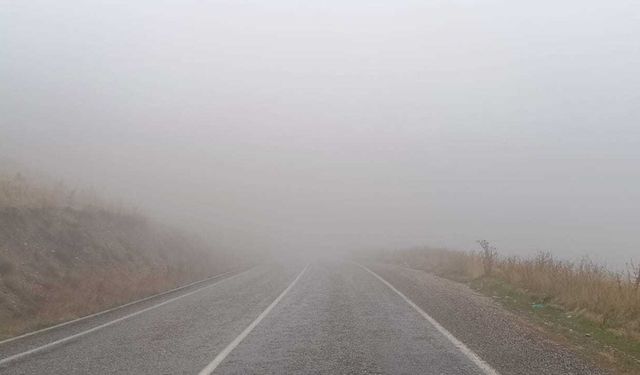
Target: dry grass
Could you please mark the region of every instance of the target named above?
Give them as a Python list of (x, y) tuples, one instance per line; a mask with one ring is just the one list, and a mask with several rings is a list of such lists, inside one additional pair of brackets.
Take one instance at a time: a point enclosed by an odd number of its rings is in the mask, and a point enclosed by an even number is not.
[[(565, 261), (554, 258), (550, 253), (543, 252), (532, 258), (508, 257), (496, 256), (492, 261), (491, 276), (499, 279), (536, 297), (541, 301), (557, 305), (568, 311), (573, 311), (598, 323), (601, 327), (610, 329), (629, 337), (640, 338), (640, 269), (638, 265), (630, 263), (626, 272), (615, 273), (587, 259), (576, 262)], [(487, 276), (487, 253), (483, 247), (481, 252), (464, 252), (441, 249), (415, 249), (387, 252), (379, 254), (384, 260), (398, 263), (415, 268), (423, 269), (437, 274), (460, 280), (469, 280)]]
[(55, 186), (40, 185), (29, 182), (21, 175), (0, 179), (0, 339), (27, 331), (88, 314), (213, 275), (240, 264), (243, 260), (214, 250), (206, 244), (130, 211), (117, 209), (105, 204), (95, 195), (88, 193), (79, 194), (59, 184)]
[(164, 274), (148, 272), (143, 274), (122, 268), (113, 267), (108, 269), (93, 271), (78, 278), (57, 280), (50, 283), (37, 283), (20, 285), (18, 279), (12, 286), (14, 291), (22, 290), (22, 296), (18, 295), (18, 299), (28, 298), (35, 303), (25, 309), (20, 309), (18, 313), (11, 314), (0, 321), (4, 325), (3, 336), (12, 336), (23, 332), (48, 326), (64, 321), (80, 317), (166, 290), (174, 288), (184, 283), (183, 278), (171, 278)]

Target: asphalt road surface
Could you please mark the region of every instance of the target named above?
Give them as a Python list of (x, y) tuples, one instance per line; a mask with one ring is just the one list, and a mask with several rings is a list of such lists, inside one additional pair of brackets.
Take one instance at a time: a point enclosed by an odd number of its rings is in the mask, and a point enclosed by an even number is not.
[(372, 264), (361, 265), (346, 261), (316, 261), (309, 264), (265, 264), (240, 272), (229, 274), (180, 290), (56, 328), (6, 342), (0, 343), (0, 374), (385, 374), (491, 375), (496, 374), (598, 374), (603, 373), (501, 309), (489, 299), (479, 296), (465, 287), (424, 273), (395, 266)]

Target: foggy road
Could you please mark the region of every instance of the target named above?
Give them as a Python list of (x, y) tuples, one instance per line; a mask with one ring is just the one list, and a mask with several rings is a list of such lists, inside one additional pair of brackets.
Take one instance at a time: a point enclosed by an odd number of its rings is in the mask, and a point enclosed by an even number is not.
[(224, 275), (201, 284), (44, 332), (0, 344), (0, 372), (4, 374), (114, 374), (290, 374), (294, 373), (351, 374), (581, 374), (600, 373), (566, 350), (519, 323), (516, 318), (500, 310), (488, 299), (479, 296), (459, 285), (416, 271), (393, 266), (371, 264), (366, 266), (344, 261), (317, 261), (309, 263), (265, 264), (240, 272)]
[(8, 0), (0, 9), (0, 374), (332, 374), (541, 375), (640, 374), (640, 235), (640, 0), (495, 1), (287, 1), (215, 1)]

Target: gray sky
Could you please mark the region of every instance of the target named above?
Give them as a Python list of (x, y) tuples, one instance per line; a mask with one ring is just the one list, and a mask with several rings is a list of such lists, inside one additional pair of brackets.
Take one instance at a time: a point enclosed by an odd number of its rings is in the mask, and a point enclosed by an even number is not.
[(384, 248), (428, 244), (470, 249), (478, 238), (492, 239), (502, 252), (523, 254), (545, 249), (566, 257), (587, 254), (614, 264), (640, 254), (640, 101), (640, 4), (636, 1), (496, 1), (229, 1), (22, 1), (0, 0), (0, 156), (13, 158), (74, 185), (89, 186), (216, 238), (224, 244), (269, 250), (324, 251), (368, 247)]

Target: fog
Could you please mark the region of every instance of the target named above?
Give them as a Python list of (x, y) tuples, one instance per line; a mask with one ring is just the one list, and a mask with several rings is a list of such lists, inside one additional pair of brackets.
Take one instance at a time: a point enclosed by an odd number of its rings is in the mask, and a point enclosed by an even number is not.
[(6, 1), (0, 4), (0, 155), (76, 186), (87, 186), (228, 246), (268, 252), (288, 251), (318, 254), (370, 248), (394, 248), (425, 245), (473, 250), (477, 239), (491, 240), (502, 253), (529, 254), (544, 249), (563, 257), (589, 256), (614, 265), (639, 256), (640, 162), (640, 7), (636, 1), (359, 1), (354, 0), (318, 2), (276, 1)]

